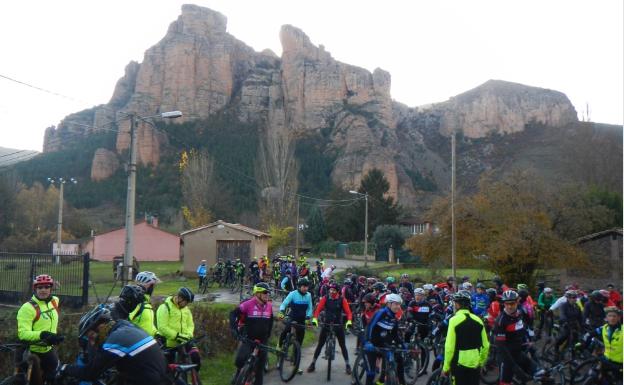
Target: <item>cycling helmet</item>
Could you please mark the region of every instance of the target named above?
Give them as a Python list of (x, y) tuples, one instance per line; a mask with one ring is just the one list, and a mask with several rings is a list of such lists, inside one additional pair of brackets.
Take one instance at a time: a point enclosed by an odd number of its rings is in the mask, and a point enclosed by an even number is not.
[(144, 271), (139, 273), (138, 273), (135, 279), (135, 282), (142, 285), (146, 285), (155, 284), (161, 282), (158, 278), (155, 273), (148, 271)]
[(541, 281), (537, 283), (537, 287), (543, 289), (545, 288), (545, 282)]
[(493, 282), (499, 285), (502, 285), (503, 281), (502, 280), (499, 276), (494, 276), (492, 279)]
[(350, 285), (352, 284), (352, 280), (349, 278), (345, 278), (345, 280), (343, 282), (344, 285)]
[(528, 285), (521, 283), (520, 282), (517, 286), (517, 288), (519, 291), (522, 290), (527, 290), (528, 292)]
[(601, 301), (605, 298), (604, 297), (600, 290), (595, 290), (590, 294), (590, 298), (594, 299), (595, 300)]
[(551, 294), (553, 293), (553, 289), (549, 287), (545, 287), (543, 292), (546, 294)]
[(464, 282), (462, 285), (463, 289), (466, 290), (470, 290), (473, 286), (470, 282)]
[(513, 302), (517, 301), (519, 296), (518, 293), (512, 290), (508, 290), (502, 293), (502, 301), (505, 302)]
[(308, 279), (304, 277), (305, 278), (300, 278), (297, 282), (297, 287), (305, 286), (309, 286), (310, 284), (309, 280)]
[(470, 280), (470, 277), (468, 276), (463, 276), (462, 278), (462, 282), (465, 282)]
[(416, 288), (414, 291), (414, 295), (423, 295), (425, 294), (424, 289), (420, 288)]
[(613, 312), (614, 313), (615, 313), (618, 315), (622, 315), (622, 311), (618, 308), (613, 306), (608, 306), (610, 307), (605, 307), (604, 312), (605, 310), (605, 315), (606, 315)]
[(79, 321), (79, 338), (83, 337), (87, 332), (102, 323), (111, 321), (112, 319), (111, 313), (109, 308), (104, 305), (99, 305), (83, 315)]
[(331, 270), (335, 270), (336, 268), (336, 266), (334, 265), (332, 265), (330, 266)]
[(409, 275), (405, 273), (401, 275), (402, 280), (403, 279), (405, 279), (409, 278)]
[(367, 293), (363, 298), (363, 302), (372, 304), (373, 305), (377, 303), (377, 299), (375, 295), (371, 293)]
[(377, 290), (382, 292), (386, 290), (386, 288), (384, 284), (380, 282), (376, 282), (372, 287), (373, 290)]
[(610, 298), (610, 294), (608, 290), (601, 289), (603, 290), (599, 290), (600, 294), (604, 297), (606, 298), (604, 299), (608, 299)]
[(373, 277), (370, 277), (366, 278), (366, 281), (368, 285), (374, 285), (377, 281), (377, 279)]
[(393, 302), (401, 304), (403, 301), (400, 295), (396, 294), (390, 294), (385, 297), (386, 303), (387, 304), (393, 303)]
[(268, 284), (263, 282), (261, 282), (254, 285), (252, 294), (263, 293), (270, 293), (270, 288)]
[(54, 286), (54, 281), (52, 277), (49, 275), (43, 274), (35, 277), (33, 281), (32, 285), (33, 291), (37, 286), (44, 285)]
[(144, 298), (145, 291), (142, 286), (136, 285), (127, 285), (122, 288), (119, 297), (119, 304), (129, 313), (145, 300), (145, 296)]
[(451, 281), (455, 281), (455, 278), (452, 276), (448, 276), (446, 280), (447, 282)]
[(465, 290), (459, 290), (458, 292), (452, 295), (452, 300), (455, 302), (459, 303), (463, 307), (467, 307), (471, 305), (471, 295), (469, 291)]
[(432, 288), (434, 288), (432, 284), (425, 284), (424, 286), (423, 284), (423, 288), (424, 290), (428, 290), (430, 291), (434, 289)]
[(476, 288), (480, 289), (484, 289), (485, 291), (486, 287), (483, 283), (479, 282), (478, 284), (477, 282)]
[(577, 292), (574, 290), (567, 290), (564, 295), (565, 295), (566, 298), (577, 298)]
[(328, 285), (328, 289), (334, 289), (338, 290), (338, 285), (336, 283), (332, 282)]
[(386, 283), (388, 284), (393, 283), (395, 282), (395, 278), (391, 276), (390, 276), (386, 278)]
[(192, 303), (194, 299), (194, 295), (192, 291), (188, 288), (187, 287), (183, 287), (178, 290), (177, 296), (182, 299), (189, 303)]
[(362, 285), (366, 284), (367, 280), (368, 279), (364, 276), (359, 276), (357, 280), (358, 284)]
[(496, 297), (497, 293), (496, 289), (492, 288), (488, 288), (487, 290), (486, 288), (486, 292), (490, 299), (491, 300), (492, 300)]

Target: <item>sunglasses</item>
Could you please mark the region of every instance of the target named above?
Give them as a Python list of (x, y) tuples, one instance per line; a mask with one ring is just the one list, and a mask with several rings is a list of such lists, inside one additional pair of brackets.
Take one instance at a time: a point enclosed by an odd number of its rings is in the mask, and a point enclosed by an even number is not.
[(52, 285), (38, 285), (34, 288), (37, 289), (51, 289), (52, 287)]

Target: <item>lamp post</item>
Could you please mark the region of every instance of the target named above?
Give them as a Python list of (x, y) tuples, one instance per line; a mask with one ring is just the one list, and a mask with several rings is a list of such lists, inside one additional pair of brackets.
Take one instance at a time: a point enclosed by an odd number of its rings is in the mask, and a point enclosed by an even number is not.
[(64, 187), (65, 183), (69, 182), (75, 184), (77, 183), (77, 179), (73, 178), (73, 177), (68, 180), (61, 177), (56, 178), (56, 179), (48, 177), (47, 179), (49, 183), (53, 185), (58, 182), (59, 188), (59, 207), (58, 211), (57, 232), (57, 248), (54, 259), (56, 264), (60, 262), (60, 258), (62, 242), (62, 221), (63, 203)]
[(139, 116), (135, 113), (123, 113), (130, 119), (130, 160), (128, 166), (128, 178), (125, 227), (125, 245), (123, 263), (123, 269), (122, 280), (125, 285), (132, 280), (133, 250), (134, 248), (134, 230), (135, 208), (136, 184), (136, 170), (137, 148), (137, 121), (140, 120), (145, 122), (151, 124), (148, 119), (154, 118), (171, 119), (181, 117), (182, 113), (179, 111), (171, 111), (152, 116), (144, 117)]
[(368, 260), (368, 194), (366, 193), (363, 194), (359, 192), (350, 189), (349, 193), (354, 194), (361, 196), (364, 196), (365, 200), (365, 231), (364, 248), (365, 262), (365, 266), (367, 266)]

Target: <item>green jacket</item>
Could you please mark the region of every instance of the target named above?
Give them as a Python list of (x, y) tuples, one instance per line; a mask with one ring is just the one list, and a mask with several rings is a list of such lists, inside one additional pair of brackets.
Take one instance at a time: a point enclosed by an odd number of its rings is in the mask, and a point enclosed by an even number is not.
[(540, 309), (549, 310), (556, 300), (555, 296), (553, 295), (552, 295), (548, 298), (543, 292), (539, 295), (538, 300), (538, 306)]
[(156, 316), (157, 318), (157, 329), (159, 334), (166, 338), (166, 347), (175, 347), (180, 343), (175, 339), (179, 337), (187, 339), (192, 339), (194, 332), (194, 324), (191, 311), (188, 306), (181, 309), (172, 301), (172, 297), (171, 296), (166, 299), (164, 303), (158, 307)]
[[(52, 296), (51, 300), (47, 302), (38, 299), (33, 295), (30, 301), (23, 304), (20, 308), (17, 314), (17, 330), (18, 340), (36, 342), (40, 341), (40, 335), (42, 331), (47, 331), (53, 333), (57, 333), (59, 313), (58, 308), (59, 301), (58, 297)], [(51, 350), (52, 346), (40, 346), (34, 345), (29, 348), (33, 352), (44, 353)]]
[(621, 325), (620, 325), (610, 332), (608, 323), (601, 327), (601, 333), (602, 341), (605, 347), (604, 356), (611, 361), (617, 363), (622, 364), (623, 360), (623, 350), (622, 329)]
[(481, 319), (466, 309), (459, 309), (454, 316), (450, 318), (445, 345), (443, 371), (447, 372), (458, 365), (469, 368), (475, 368), (483, 366), (487, 360), (489, 349), (489, 340), (485, 328)]
[(129, 315), (129, 320), (134, 324), (142, 329), (146, 332), (153, 337), (157, 334), (157, 330), (154, 323), (154, 312), (151, 304), (151, 300), (149, 295), (145, 294), (144, 302), (137, 306)]

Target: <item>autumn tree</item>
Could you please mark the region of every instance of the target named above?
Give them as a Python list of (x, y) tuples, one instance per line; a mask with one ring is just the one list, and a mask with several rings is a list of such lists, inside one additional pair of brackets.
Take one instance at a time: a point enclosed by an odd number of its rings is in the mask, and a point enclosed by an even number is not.
[(289, 246), (292, 242), (291, 241), (292, 235), (294, 232), (294, 228), (289, 226), (283, 227), (276, 225), (270, 225), (268, 232), (271, 237), (269, 240), (268, 249), (269, 254), (274, 254), (272, 253), (278, 252), (282, 253), (285, 247)]

